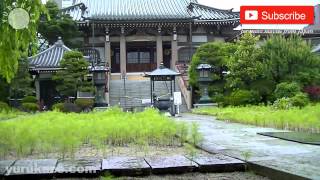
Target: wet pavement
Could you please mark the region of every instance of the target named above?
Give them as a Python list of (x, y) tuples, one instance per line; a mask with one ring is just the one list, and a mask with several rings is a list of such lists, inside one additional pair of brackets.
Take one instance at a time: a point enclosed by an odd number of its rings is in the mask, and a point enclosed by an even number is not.
[(275, 138), (258, 135), (259, 132), (281, 132), (284, 130), (278, 130), (270, 128), (262, 128), (254, 126), (231, 123), (216, 120), (214, 117), (210, 116), (187, 114), (183, 114), (182, 117), (176, 118), (177, 121), (184, 121), (190, 123), (195, 122), (199, 124), (200, 132), (203, 134), (204, 140), (201, 146), (204, 150), (217, 153), (218, 152), (237, 158), (275, 169), (311, 179), (320, 179), (320, 146), (303, 144), (288, 141)]

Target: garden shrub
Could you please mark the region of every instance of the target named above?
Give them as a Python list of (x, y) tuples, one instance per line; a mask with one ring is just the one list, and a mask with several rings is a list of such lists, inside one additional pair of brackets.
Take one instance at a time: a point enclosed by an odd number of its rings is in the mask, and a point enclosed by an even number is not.
[(284, 97), (283, 98), (277, 99), (273, 104), (273, 108), (276, 109), (283, 110), (287, 110), (293, 107), (292, 103), (290, 99), (291, 98)]
[(85, 110), (89, 110), (87, 109), (91, 110), (93, 108), (94, 104), (94, 100), (93, 99), (89, 99), (85, 98), (87, 99), (82, 98), (78, 98), (75, 102), (76, 105), (84, 111)]
[(301, 108), (307, 106), (309, 103), (309, 99), (307, 94), (303, 93), (299, 93), (294, 96), (295, 97), (290, 98), (291, 103), (293, 106)]
[(2, 111), (6, 111), (6, 112), (10, 110), (10, 108), (8, 104), (4, 102), (1, 102), (0, 100), (0, 113)]
[(286, 82), (284, 82), (277, 85), (275, 90), (274, 95), (276, 99), (280, 99), (286, 97), (286, 98), (290, 98), (301, 92), (301, 88), (300, 85), (294, 82), (290, 83)]
[(212, 98), (213, 102), (220, 104), (223, 104), (224, 100), (224, 95), (222, 93), (219, 93), (215, 94)]
[(36, 97), (32, 96), (27, 96), (22, 99), (22, 103), (37, 103), (38, 101)]
[(38, 104), (34, 103), (22, 103), (22, 107), (24, 111), (31, 112), (35, 112), (39, 110), (39, 108)]
[(64, 103), (56, 103), (58, 104), (54, 104), (52, 107), (53, 110), (61, 112), (64, 112)]
[(81, 112), (81, 108), (79, 107), (75, 104), (67, 102), (68, 103), (64, 103), (63, 113), (64, 112), (69, 113), (73, 112), (75, 113), (79, 113)]
[(233, 92), (229, 95), (229, 96), (225, 98), (225, 105), (238, 106), (252, 104), (257, 104), (261, 99), (261, 98), (258, 92), (254, 91), (244, 90), (237, 90)]
[(320, 86), (308, 86), (304, 88), (304, 92), (308, 94), (312, 101), (319, 101), (320, 99)]

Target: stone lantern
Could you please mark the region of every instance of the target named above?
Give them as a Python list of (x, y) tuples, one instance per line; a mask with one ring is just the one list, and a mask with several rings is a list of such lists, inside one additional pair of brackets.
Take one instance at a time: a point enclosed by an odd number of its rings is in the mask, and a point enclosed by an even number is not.
[(108, 105), (106, 101), (105, 93), (105, 89), (107, 82), (107, 76), (106, 74), (108, 70), (105, 66), (93, 66), (91, 69), (92, 75), (93, 73), (93, 78), (94, 86), (96, 87), (95, 100), (95, 107), (107, 107)]
[(212, 101), (210, 97), (209, 98), (208, 90), (208, 86), (211, 81), (212, 83), (211, 75), (211, 71), (212, 73), (213, 68), (211, 65), (207, 64), (200, 64), (197, 68), (198, 73), (199, 77), (199, 80), (198, 80), (200, 84), (201, 93), (201, 97), (198, 103), (201, 104), (205, 104), (212, 103)]

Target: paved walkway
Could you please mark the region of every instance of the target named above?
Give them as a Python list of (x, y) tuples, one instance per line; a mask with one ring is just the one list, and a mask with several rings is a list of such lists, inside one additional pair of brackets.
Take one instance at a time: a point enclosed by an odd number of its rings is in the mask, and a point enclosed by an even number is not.
[(177, 118), (178, 121), (195, 122), (199, 124), (200, 131), (204, 137), (204, 141), (202, 145), (203, 149), (213, 152), (221, 152), (228, 155), (244, 160), (246, 156), (245, 154), (250, 154), (248, 161), (269, 167), (274, 168), (311, 179), (320, 179), (320, 146), (302, 144), (259, 135), (256, 133), (261, 132), (275, 132), (280, 131), (270, 128), (261, 128), (253, 126), (234, 123), (229, 123), (221, 121), (217, 121), (214, 117), (188, 114), (183, 114), (182, 117)]

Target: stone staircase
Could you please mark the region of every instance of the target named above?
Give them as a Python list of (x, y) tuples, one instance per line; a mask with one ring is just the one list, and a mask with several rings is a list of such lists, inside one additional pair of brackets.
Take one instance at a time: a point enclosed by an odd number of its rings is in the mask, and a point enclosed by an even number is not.
[[(125, 85), (123, 80), (110, 80), (110, 89), (109, 94), (110, 106), (114, 106), (118, 105), (125, 109), (132, 110), (140, 111), (147, 107), (151, 105), (142, 103), (143, 98), (145, 100), (150, 99), (151, 95), (150, 93), (151, 89), (150, 80), (146, 78), (142, 78), (139, 80), (129, 80), (131, 79), (125, 81)], [(158, 96), (167, 97), (170, 92), (170, 82), (155, 82), (155, 92)], [(188, 111), (185, 100), (182, 95), (183, 105), (180, 106), (180, 112), (186, 112)], [(176, 82), (176, 84), (176, 91), (181, 91)]]

